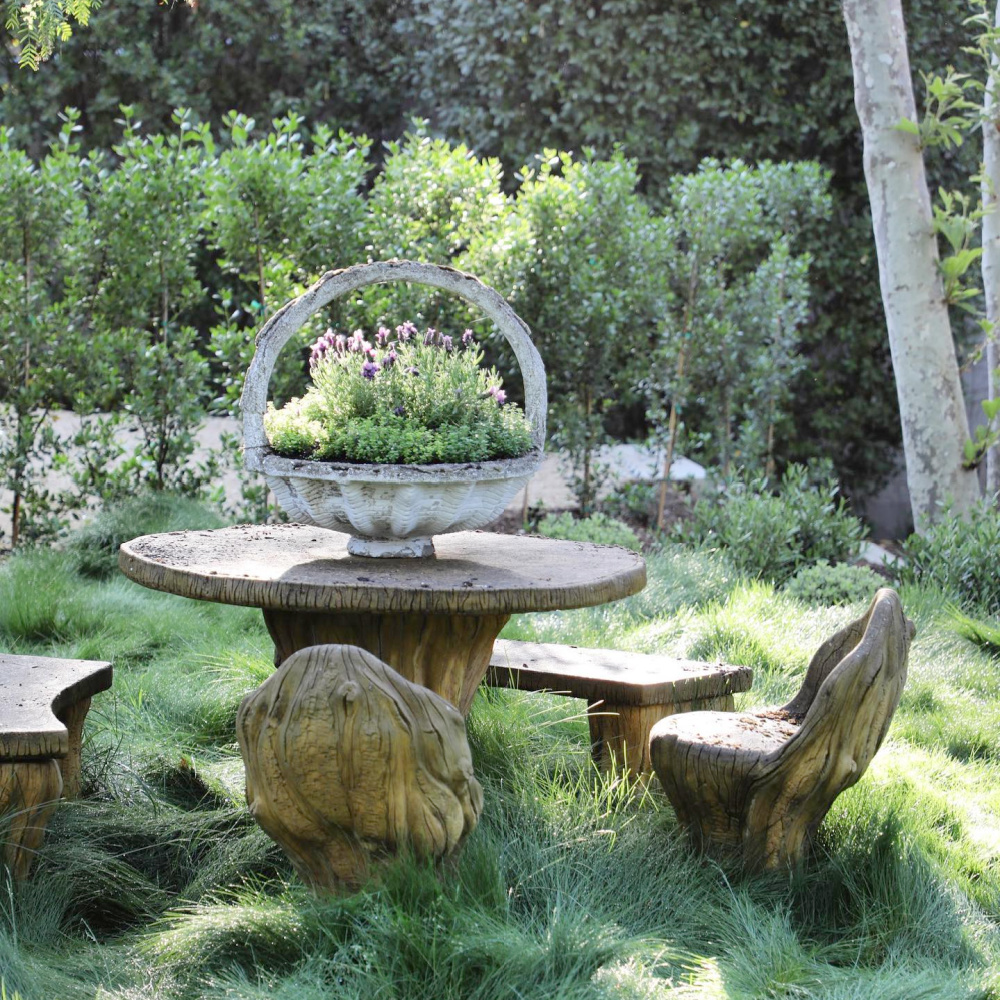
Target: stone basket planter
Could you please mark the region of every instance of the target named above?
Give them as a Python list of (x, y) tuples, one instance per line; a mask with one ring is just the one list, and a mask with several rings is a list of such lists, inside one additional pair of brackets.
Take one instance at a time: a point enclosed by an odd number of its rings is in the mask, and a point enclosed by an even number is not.
[[(263, 473), (278, 502), (292, 520), (350, 533), (349, 553), (375, 557), (416, 557), (433, 555), (432, 535), (483, 527), (499, 516), (540, 465), (545, 436), (547, 397), (543, 364), (525, 325), (500, 295), (471, 275), (443, 266), (396, 260), (355, 266), (326, 274), (301, 296), (285, 304), (262, 328), (256, 339), (256, 351), (247, 372), (241, 402), (244, 430), (244, 467)], [(336, 298), (366, 286), (391, 281), (415, 282), (449, 291), (478, 307), (499, 329), (513, 349), (524, 380), (525, 413), (531, 425), (534, 449), (519, 458), (467, 463), (420, 465), (389, 465), (323, 462), (277, 456), (269, 446), (263, 423), (270, 378), (280, 350), (310, 316)]]

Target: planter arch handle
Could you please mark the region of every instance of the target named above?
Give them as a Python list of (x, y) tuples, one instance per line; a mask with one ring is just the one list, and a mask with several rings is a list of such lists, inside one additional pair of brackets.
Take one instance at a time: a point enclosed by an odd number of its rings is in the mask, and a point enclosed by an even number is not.
[(406, 281), (438, 288), (451, 292), (476, 306), (497, 326), (512, 348), (522, 374), (525, 396), (525, 414), (531, 425), (533, 443), (540, 452), (544, 445), (547, 409), (547, 392), (543, 362), (530, 337), (528, 328), (502, 296), (474, 276), (446, 266), (402, 260), (392, 260), (358, 265), (326, 273), (300, 296), (286, 303), (263, 325), (256, 338), (256, 349), (246, 374), (240, 402), (244, 429), (244, 466), (250, 470), (263, 471), (263, 458), (269, 449), (263, 421), (270, 379), (279, 353), (292, 336), (314, 312), (347, 293), (373, 284)]

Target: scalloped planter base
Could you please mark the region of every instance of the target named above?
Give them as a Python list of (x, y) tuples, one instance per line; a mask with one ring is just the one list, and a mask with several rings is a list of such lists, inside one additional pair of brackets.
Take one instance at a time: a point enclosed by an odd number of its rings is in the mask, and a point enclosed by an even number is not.
[(353, 536), (348, 539), (347, 548), (350, 555), (372, 558), (423, 558), (434, 557), (435, 551), (431, 537), (426, 536), (403, 539), (376, 539)]
[(371, 558), (426, 558), (434, 556), (433, 535), (483, 528), (498, 518), (541, 463), (542, 453), (537, 450), (519, 458), (458, 465), (423, 466), (349, 465), (293, 460), (270, 454), (262, 460), (268, 485), (290, 520), (350, 534), (349, 554)]

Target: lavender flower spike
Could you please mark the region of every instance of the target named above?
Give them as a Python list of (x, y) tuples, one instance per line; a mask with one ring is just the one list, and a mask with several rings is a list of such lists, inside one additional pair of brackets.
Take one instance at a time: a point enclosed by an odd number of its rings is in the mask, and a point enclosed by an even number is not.
[(389, 368), (393, 366), (397, 360), (398, 356), (394, 349), (390, 349), (382, 358), (382, 368)]
[(466, 329), (462, 335), (462, 342), (463, 346), (468, 347), (473, 343), (474, 337), (473, 333), (471, 329)]
[(376, 342), (380, 347), (384, 347), (387, 343), (392, 332), (387, 328), (381, 325), (378, 329), (376, 336)]
[(361, 373), (364, 378), (369, 380), (373, 380), (376, 374), (380, 369), (378, 364), (370, 361), (365, 361), (361, 368)]

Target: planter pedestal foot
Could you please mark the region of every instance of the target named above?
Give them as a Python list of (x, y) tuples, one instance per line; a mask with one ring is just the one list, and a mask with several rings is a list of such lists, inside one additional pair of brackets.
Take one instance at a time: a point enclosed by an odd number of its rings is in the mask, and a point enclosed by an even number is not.
[(349, 555), (371, 558), (424, 558), (433, 557), (435, 552), (431, 536), (424, 536), (402, 539), (372, 539), (352, 535), (348, 540), (347, 547)]

